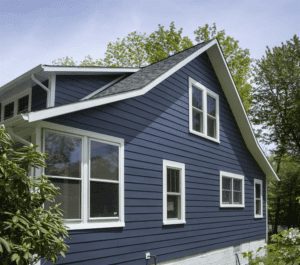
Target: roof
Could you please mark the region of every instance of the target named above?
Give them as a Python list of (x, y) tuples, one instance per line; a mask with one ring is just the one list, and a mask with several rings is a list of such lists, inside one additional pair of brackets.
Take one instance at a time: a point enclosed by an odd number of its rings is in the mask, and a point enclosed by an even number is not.
[(165, 59), (158, 62), (145, 67), (126, 78), (93, 96), (92, 98), (97, 98), (126, 92), (140, 89), (144, 87), (150, 83), (154, 80), (158, 78), (164, 73), (192, 54), (199, 49), (207, 44), (207, 42), (203, 42), (179, 53), (177, 53)]
[(164, 60), (141, 69), (133, 74), (105, 89), (100, 91), (91, 98), (74, 103), (46, 109), (25, 114), (22, 114), (22, 118), (28, 122), (33, 122), (42, 120), (61, 115), (111, 103), (143, 95), (201, 54), (207, 52), (216, 74), (219, 80), (225, 95), (242, 135), (248, 149), (267, 177), (272, 177), (279, 181), (279, 179), (263, 152), (256, 139), (237, 90), (217, 40), (212, 41), (200, 44), (170, 57)]

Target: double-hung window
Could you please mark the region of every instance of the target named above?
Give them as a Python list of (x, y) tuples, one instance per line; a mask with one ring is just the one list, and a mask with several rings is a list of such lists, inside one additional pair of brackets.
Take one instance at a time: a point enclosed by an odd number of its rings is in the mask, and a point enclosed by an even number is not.
[(70, 229), (113, 227), (124, 226), (124, 189), (123, 170), (124, 144), (122, 139), (92, 133), (90, 136), (81, 131), (77, 134), (76, 129), (67, 131), (58, 131), (50, 129), (43, 129), (44, 148), (44, 152), (48, 154), (46, 164), (45, 173), (55, 186), (59, 187), (61, 193), (56, 198), (56, 203), (60, 203), (66, 224)]
[(163, 160), (163, 225), (181, 224), (185, 224), (185, 165), (181, 163), (175, 162), (173, 161)]
[(254, 214), (255, 218), (262, 218), (263, 216), (263, 197), (262, 190), (263, 184), (262, 180), (256, 179), (254, 179)]
[(189, 77), (189, 131), (194, 134), (201, 136), (214, 141), (219, 142), (219, 96), (198, 82)]
[(244, 207), (244, 176), (242, 175), (221, 171), (220, 174), (220, 206), (223, 207)]

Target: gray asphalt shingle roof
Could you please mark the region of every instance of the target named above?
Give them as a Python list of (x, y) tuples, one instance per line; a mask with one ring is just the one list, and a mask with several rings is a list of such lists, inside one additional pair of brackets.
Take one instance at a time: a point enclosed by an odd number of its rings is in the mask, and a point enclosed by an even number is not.
[(165, 59), (158, 62), (145, 67), (138, 71), (123, 79), (117, 83), (98, 93), (91, 98), (98, 98), (112, 95), (126, 92), (141, 89), (156, 79), (170, 69), (202, 47), (207, 44), (207, 42), (203, 42), (183, 51), (173, 55)]

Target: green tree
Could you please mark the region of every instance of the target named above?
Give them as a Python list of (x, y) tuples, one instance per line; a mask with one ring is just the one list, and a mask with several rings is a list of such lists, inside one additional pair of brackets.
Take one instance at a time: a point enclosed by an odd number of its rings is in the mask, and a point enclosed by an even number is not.
[[(193, 46), (193, 42), (188, 36), (184, 36), (182, 28), (177, 29), (174, 22), (171, 22), (167, 29), (162, 25), (158, 24), (158, 29), (149, 34), (133, 31), (123, 38), (119, 38), (113, 42), (109, 42), (103, 59), (94, 59), (88, 56), (78, 64), (82, 66), (95, 66), (120, 67), (139, 67), (154, 63), (183, 50)], [(199, 27), (195, 30), (195, 38), (197, 42), (202, 42), (217, 38), (223, 51), (234, 80), (246, 110), (247, 112), (251, 104), (251, 86), (248, 81), (250, 77), (250, 66), (251, 62), (249, 50), (243, 49), (239, 46), (239, 42), (232, 37), (225, 34), (224, 30), (218, 31), (215, 23), (211, 26), (207, 25)], [(54, 64), (71, 65), (76, 65), (72, 57), (66, 57), (53, 61)]]
[[(66, 227), (63, 225), (62, 214), (58, 205), (53, 205), (53, 203), (58, 191), (45, 176), (32, 177), (28, 175), (29, 170), (41, 168), (45, 166), (45, 155), (35, 151), (36, 147), (32, 145), (28, 146), (21, 146), (14, 143), (6, 131), (4, 127), (0, 127), (0, 213), (0, 263), (4, 265), (12, 264), (23, 265), (34, 264), (41, 258), (52, 262), (56, 262), (59, 255), (63, 255), (67, 250), (67, 245), (63, 242), (67, 235)], [(42, 206), (46, 202), (51, 202), (52, 206), (46, 209)]]
[(249, 111), (251, 104), (252, 99), (251, 96), (251, 90), (252, 88), (249, 82), (251, 75), (251, 62), (250, 53), (248, 49), (244, 49), (239, 46), (239, 41), (235, 39), (231, 36), (227, 35), (224, 30), (217, 30), (217, 26), (214, 22), (211, 26), (207, 24), (203, 26), (198, 27), (194, 32), (196, 41), (200, 43), (206, 41), (216, 38), (218, 41), (222, 50), (232, 76), (241, 98), (244, 106), (247, 112)]
[[(279, 160), (286, 153), (294, 157), (299, 161), (300, 153), (300, 62), (300, 48), (299, 37), (295, 35), (292, 39), (278, 46), (271, 49), (268, 46), (265, 54), (261, 59), (257, 61), (254, 71), (254, 79), (255, 85), (253, 89), (253, 106), (251, 113), (254, 124), (262, 125), (262, 130), (267, 133), (261, 134), (262, 140), (267, 144), (275, 144), (275, 158)], [(280, 167), (280, 162), (276, 164)]]

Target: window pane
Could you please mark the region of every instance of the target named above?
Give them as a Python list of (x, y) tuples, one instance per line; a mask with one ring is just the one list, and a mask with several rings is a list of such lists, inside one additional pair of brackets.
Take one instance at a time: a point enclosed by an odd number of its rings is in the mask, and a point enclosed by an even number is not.
[(222, 177), (222, 189), (229, 190), (233, 189), (232, 188), (231, 185), (232, 187), (231, 183), (232, 179), (227, 177)]
[(81, 139), (70, 135), (61, 134), (49, 131), (45, 131), (45, 151), (48, 155), (46, 162), (47, 166), (45, 169), (45, 174), (55, 176), (61, 176), (81, 178)]
[(27, 95), (23, 97), (18, 100), (18, 113), (26, 112), (28, 111), (29, 103), (29, 95)]
[(119, 176), (119, 147), (117, 146), (107, 144), (95, 141), (91, 141), (91, 152), (90, 156), (91, 162), (91, 168), (90, 170), (91, 174), (91, 178), (98, 179), (118, 180)]
[(232, 204), (232, 192), (230, 191), (223, 190), (222, 193), (222, 203), (227, 204)]
[(200, 132), (204, 133), (203, 132), (203, 113), (195, 109), (193, 109), (193, 130)]
[(256, 199), (256, 213), (257, 215), (261, 215), (262, 214), (261, 207), (261, 200)]
[(240, 192), (234, 191), (233, 194), (233, 202), (236, 204), (242, 204), (242, 192)]
[(13, 117), (14, 113), (14, 102), (12, 102), (4, 106), (4, 119), (9, 119), (7, 118)]
[(242, 189), (242, 180), (240, 179), (233, 179), (233, 187), (234, 191), (240, 191), (241, 193)]
[(180, 207), (180, 196), (167, 195), (167, 218), (176, 218), (180, 219), (181, 218)]
[(259, 184), (255, 184), (256, 194), (256, 198), (259, 198), (260, 200), (261, 194), (261, 185)]
[(210, 118), (212, 117), (207, 116), (207, 132), (208, 136), (215, 138), (216, 138), (216, 119), (214, 118)]
[(114, 183), (110, 183), (100, 182), (90, 181), (90, 217), (118, 217), (119, 213), (119, 185)]
[(215, 117), (216, 117), (216, 100), (212, 97), (208, 95), (207, 96), (207, 113)]
[[(54, 179), (50, 178), (51, 181), (55, 186), (60, 188), (60, 193), (56, 198), (55, 203), (61, 203), (60, 207), (62, 210), (64, 219), (80, 219), (81, 217), (81, 182), (78, 180), (56, 179)], [(51, 204), (47, 203), (45, 205), (46, 209)]]
[(167, 177), (168, 181), (167, 190), (169, 192), (180, 192), (179, 183), (180, 179), (179, 179), (180, 174), (180, 170), (176, 169), (167, 168)]
[(192, 88), (192, 106), (196, 107), (197, 108), (202, 110), (203, 108), (203, 95), (202, 91), (197, 88), (193, 87)]

